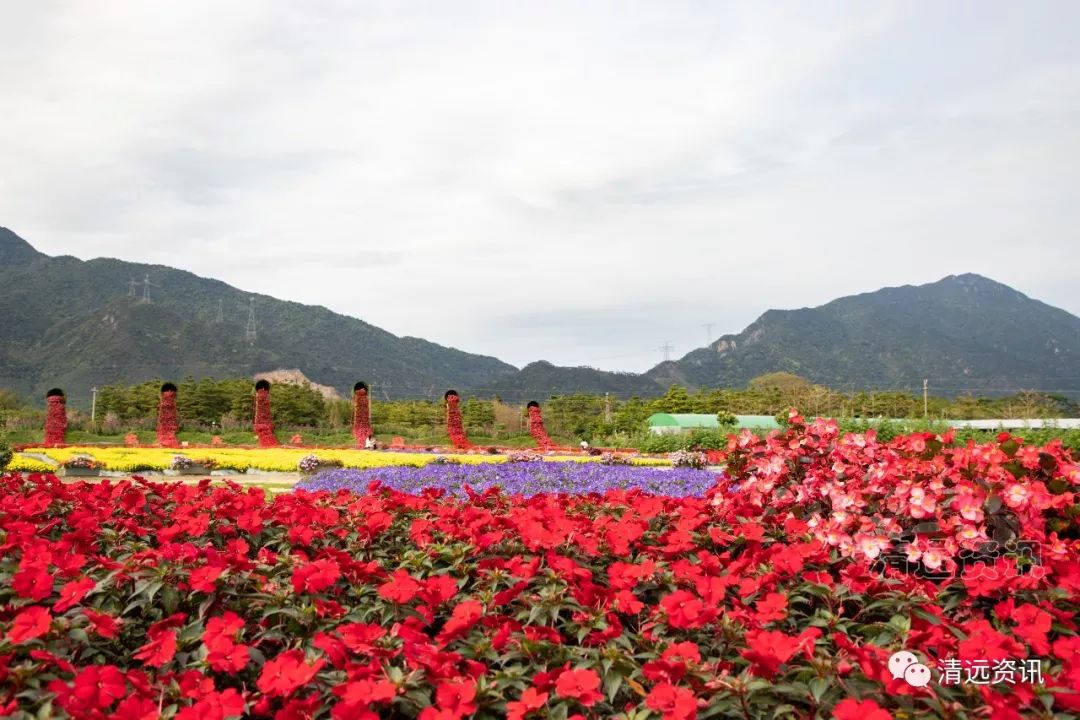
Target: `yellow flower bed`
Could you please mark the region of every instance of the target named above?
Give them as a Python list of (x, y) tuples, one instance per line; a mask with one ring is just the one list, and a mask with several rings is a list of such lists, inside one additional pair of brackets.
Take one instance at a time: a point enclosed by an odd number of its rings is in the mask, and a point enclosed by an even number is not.
[[(163, 471), (169, 468), (175, 456), (182, 455), (198, 462), (205, 459), (213, 460), (217, 469), (238, 472), (253, 470), (272, 472), (296, 472), (299, 460), (306, 455), (315, 454), (321, 459), (339, 460), (345, 467), (363, 469), (407, 465), (425, 465), (433, 461), (437, 455), (430, 453), (390, 452), (350, 449), (308, 449), (286, 448), (264, 449), (244, 448), (127, 448), (66, 447), (62, 448), (28, 448), (26, 452), (45, 456), (61, 464), (77, 456), (89, 456), (102, 465), (105, 470), (119, 472)], [(16, 471), (33, 472), (47, 471), (51, 467), (41, 461), (17, 453), (9, 468)], [(508, 459), (503, 455), (473, 454), (446, 455), (464, 464), (501, 463)], [(599, 462), (598, 456), (547, 456), (544, 461)], [(670, 466), (670, 461), (660, 458), (632, 458), (635, 465)]]
[(13, 472), (50, 472), (55, 467), (36, 458), (29, 457), (20, 453), (15, 453), (11, 461), (4, 471)]

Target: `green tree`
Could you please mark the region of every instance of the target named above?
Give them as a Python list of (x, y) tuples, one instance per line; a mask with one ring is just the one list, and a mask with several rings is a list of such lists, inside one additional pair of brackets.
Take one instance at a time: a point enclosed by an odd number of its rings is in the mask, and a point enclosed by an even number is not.
[(658, 400), (655, 406), (658, 408), (657, 412), (676, 413), (691, 413), (695, 411), (694, 403), (685, 387), (675, 385), (671, 385), (664, 396)]
[(495, 419), (494, 407), (490, 401), (482, 401), (474, 397), (470, 397), (461, 405), (462, 421), (468, 429), (478, 430), (485, 434), (489, 434), (493, 431)]

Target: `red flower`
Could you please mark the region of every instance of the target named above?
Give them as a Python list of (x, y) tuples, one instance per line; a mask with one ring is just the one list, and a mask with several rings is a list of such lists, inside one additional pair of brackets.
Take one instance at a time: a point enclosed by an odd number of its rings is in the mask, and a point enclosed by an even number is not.
[(12, 578), (12, 587), (18, 596), (39, 602), (47, 598), (51, 595), (53, 587), (53, 580), (52, 576), (45, 567), (35, 565), (18, 570)]
[(221, 672), (238, 672), (244, 669), (250, 660), (249, 648), (245, 645), (238, 644), (226, 636), (218, 636), (207, 643), (208, 653), (206, 658), (212, 669)]
[(407, 571), (398, 569), (388, 581), (379, 587), (378, 594), (384, 599), (403, 604), (412, 600), (417, 594), (421, 587), (419, 583), (409, 575)]
[(305, 592), (318, 593), (323, 591), (334, 585), (341, 575), (340, 568), (337, 562), (331, 559), (321, 559), (296, 568), (293, 573), (292, 584), (294, 592), (299, 593)]
[(62, 613), (80, 603), (85, 596), (96, 586), (96, 582), (90, 578), (84, 578), (79, 580), (70, 582), (64, 585), (60, 590), (60, 600), (56, 602), (53, 609), (58, 613)]
[(562, 697), (575, 699), (588, 708), (604, 697), (598, 690), (601, 680), (595, 671), (588, 669), (579, 670), (569, 670), (560, 674), (555, 684), (556, 693)]
[(347, 623), (338, 626), (337, 630), (342, 640), (347, 647), (354, 652), (362, 654), (371, 654), (375, 649), (376, 643), (386, 635), (386, 630), (377, 624), (359, 623)]
[(245, 621), (233, 611), (227, 611), (220, 616), (216, 616), (208, 619), (203, 634), (203, 642), (209, 645), (213, 641), (220, 637), (225, 637), (231, 640), (236, 640), (238, 633), (245, 627)]
[(705, 607), (704, 603), (689, 591), (679, 590), (670, 594), (661, 600), (660, 605), (667, 615), (667, 622), (672, 628), (681, 629), (690, 629), (703, 627), (713, 621), (716, 617), (717, 613), (715, 609)]
[(1051, 631), (1052, 616), (1034, 605), (1026, 604), (1017, 609), (1010, 620), (1018, 626), (1012, 632), (1017, 636), (1025, 640), (1031, 648), (1033, 652), (1039, 655), (1045, 655), (1049, 653), (1051, 647), (1046, 635)]
[(117, 637), (119, 633), (119, 621), (115, 618), (109, 615), (90, 608), (85, 608), (81, 611), (88, 620), (94, 632), (104, 638), (109, 639)]
[(701, 659), (700, 651), (696, 643), (690, 642), (681, 642), (673, 644), (664, 650), (662, 656), (665, 660), (678, 661), (689, 663), (699, 663)]
[(127, 685), (125, 677), (115, 666), (110, 665), (100, 666), (92, 665), (81, 670), (75, 678), (71, 696), (78, 704), (87, 709), (104, 710), (110, 706), (113, 702), (125, 695)]
[(7, 635), (7, 639), (14, 644), (19, 644), (46, 634), (51, 627), (52, 617), (47, 609), (39, 606), (31, 606), (21, 611), (15, 618), (12, 626)]
[(801, 643), (799, 638), (789, 636), (782, 632), (776, 631), (751, 631), (746, 634), (747, 650), (743, 650), (740, 654), (752, 663), (754, 673), (770, 680), (776, 673), (780, 666), (789, 660), (800, 648)]
[(456, 580), (450, 575), (443, 574), (428, 578), (423, 581), (423, 587), (418, 593), (421, 599), (426, 603), (434, 607), (450, 600), (457, 594), (458, 589)]
[(845, 698), (836, 705), (833, 710), (833, 715), (836, 720), (892, 720), (891, 714), (882, 708), (873, 700), (858, 701), (852, 698)]
[(157, 720), (160, 716), (158, 703), (151, 699), (135, 695), (130, 695), (119, 703), (116, 709), (110, 714), (111, 718), (118, 720)]
[(474, 701), (476, 693), (476, 683), (472, 680), (456, 681), (440, 684), (436, 692), (436, 700), (437, 706), (425, 708), (419, 715), (419, 720), (459, 720), (463, 717), (472, 714), (478, 709)]
[(189, 578), (189, 586), (194, 591), (210, 593), (215, 590), (215, 583), (218, 578), (223, 572), (225, 568), (221, 566), (212, 565), (208, 565), (191, 571)]
[(687, 720), (697, 717), (697, 700), (691, 690), (666, 683), (662, 683), (653, 688), (646, 698), (646, 706), (660, 713), (664, 720)]
[(787, 596), (781, 593), (770, 593), (758, 601), (754, 606), (756, 620), (763, 624), (784, 619), (787, 615), (787, 611), (788, 603)]
[(993, 566), (989, 566), (981, 561), (965, 569), (962, 579), (970, 597), (991, 596), (1003, 589), (1007, 578), (1007, 570), (1004, 562), (1000, 562)]
[(454, 713), (459, 717), (472, 714), (476, 711), (477, 707), (475, 703), (476, 691), (476, 682), (472, 680), (463, 680), (463, 681), (441, 684), (436, 691), (436, 699), (440, 708)]
[(263, 693), (269, 696), (288, 696), (311, 681), (326, 662), (321, 658), (310, 664), (305, 663), (305, 656), (302, 650), (294, 649), (282, 653), (265, 663), (257, 681), (257, 687)]
[(525, 690), (517, 701), (511, 701), (507, 703), (507, 720), (522, 720), (529, 714), (544, 707), (549, 697), (548, 693), (539, 692), (535, 689), (530, 687)]
[(991, 662), (1023, 657), (1025, 652), (1023, 644), (997, 631), (987, 620), (977, 619), (964, 624), (960, 627), (967, 635), (966, 639), (962, 640), (958, 643), (958, 653), (961, 660), (987, 660)]
[(321, 699), (317, 693), (305, 698), (291, 698), (274, 716), (274, 720), (311, 720), (319, 710), (321, 706)]
[(331, 715), (333, 720), (378, 720), (379, 716), (369, 708), (371, 703), (390, 703), (396, 695), (397, 689), (393, 682), (386, 680), (363, 679), (349, 682), (344, 685), (334, 688), (333, 693), (341, 698), (341, 701), (334, 705)]
[(214, 690), (211, 682), (211, 688), (206, 694), (201, 696), (193, 705), (181, 709), (175, 716), (176, 720), (224, 720), (225, 718), (241, 716), (245, 714), (246, 704), (242, 696), (233, 687), (220, 692)]
[(151, 627), (147, 634), (150, 640), (142, 646), (133, 654), (133, 658), (142, 660), (148, 665), (160, 667), (171, 661), (175, 654), (177, 647), (177, 634), (175, 629), (156, 628)]
[(444, 645), (457, 637), (466, 634), (469, 630), (483, 614), (484, 610), (482, 603), (474, 600), (466, 600), (457, 605), (438, 636), (438, 641)]
[(388, 680), (378, 680), (366, 679), (347, 683), (341, 688), (333, 691), (341, 697), (343, 702), (351, 704), (386, 703), (393, 700), (397, 692), (396, 685)]

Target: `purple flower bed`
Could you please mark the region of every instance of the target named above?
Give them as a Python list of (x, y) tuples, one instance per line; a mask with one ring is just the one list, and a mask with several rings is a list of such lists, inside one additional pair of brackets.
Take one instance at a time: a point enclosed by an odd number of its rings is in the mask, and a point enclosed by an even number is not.
[(430, 464), (423, 467), (397, 467), (366, 469), (337, 469), (322, 472), (295, 485), (295, 490), (318, 491), (350, 490), (363, 493), (374, 479), (393, 489), (417, 495), (425, 489), (436, 488), (462, 497), (466, 484), (478, 493), (497, 486), (512, 495), (604, 493), (616, 489), (637, 489), (650, 494), (678, 497), (701, 496), (717, 482), (718, 474), (709, 471), (687, 468), (658, 469), (653, 467), (604, 465), (597, 463), (559, 462), (524, 462), (516, 463), (465, 465)]

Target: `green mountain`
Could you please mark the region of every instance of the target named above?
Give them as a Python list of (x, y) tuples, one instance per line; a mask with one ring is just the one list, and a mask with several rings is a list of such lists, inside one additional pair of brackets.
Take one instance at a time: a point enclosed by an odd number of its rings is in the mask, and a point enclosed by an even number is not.
[(964, 274), (921, 286), (902, 286), (838, 299), (820, 307), (791, 310), (769, 310), (739, 334), (726, 335), (707, 348), (695, 350), (678, 361), (657, 366), (647, 376), (659, 384), (679, 383), (694, 386), (740, 386), (763, 372), (787, 371), (834, 388), (918, 389), (927, 378), (936, 394), (952, 396), (970, 391), (988, 396), (1027, 388), (1080, 396), (1080, 318), (1028, 297), (1007, 286), (978, 275)]
[[(399, 337), (366, 323), (329, 310), (247, 293), (221, 282), (163, 266), (130, 263), (112, 259), (83, 260), (43, 255), (8, 229), (0, 228), (0, 385), (36, 397), (52, 386), (64, 387), (75, 404), (86, 404), (92, 385), (163, 378), (248, 376), (281, 368), (299, 368), (313, 380), (348, 392), (361, 379), (394, 396), (433, 396), (452, 386), (466, 392), (515, 374), (517, 369), (494, 358), (468, 353), (410, 337)], [(246, 334), (249, 307), (255, 308), (256, 340), (249, 343)], [(142, 302), (142, 282), (149, 276), (151, 302)]]
[[(448, 388), (517, 402), (575, 392), (649, 396), (663, 393), (671, 383), (696, 387), (744, 386), (751, 377), (783, 370), (838, 389), (919, 388), (926, 377), (937, 395), (1006, 393), (1018, 389), (1053, 391), (1076, 397), (1080, 381), (1080, 318), (1032, 299), (1004, 285), (976, 275), (950, 276), (932, 284), (894, 288), (842, 298), (816, 308), (769, 310), (743, 331), (641, 374), (607, 372), (585, 367), (559, 367), (540, 360), (518, 369), (495, 358), (468, 353), (411, 337), (402, 337), (330, 310), (247, 293), (221, 282), (167, 267), (112, 260), (46, 256), (9, 230), (0, 227), (0, 385), (39, 398), (49, 386), (64, 387), (74, 404), (85, 405), (92, 385), (163, 378), (252, 376), (256, 373), (296, 368), (313, 381), (347, 393), (358, 379), (371, 383), (379, 397), (438, 397)], [(257, 334), (253, 342), (246, 338), (248, 307), (254, 307)], [(142, 302), (142, 280), (151, 280), (151, 302)]]

